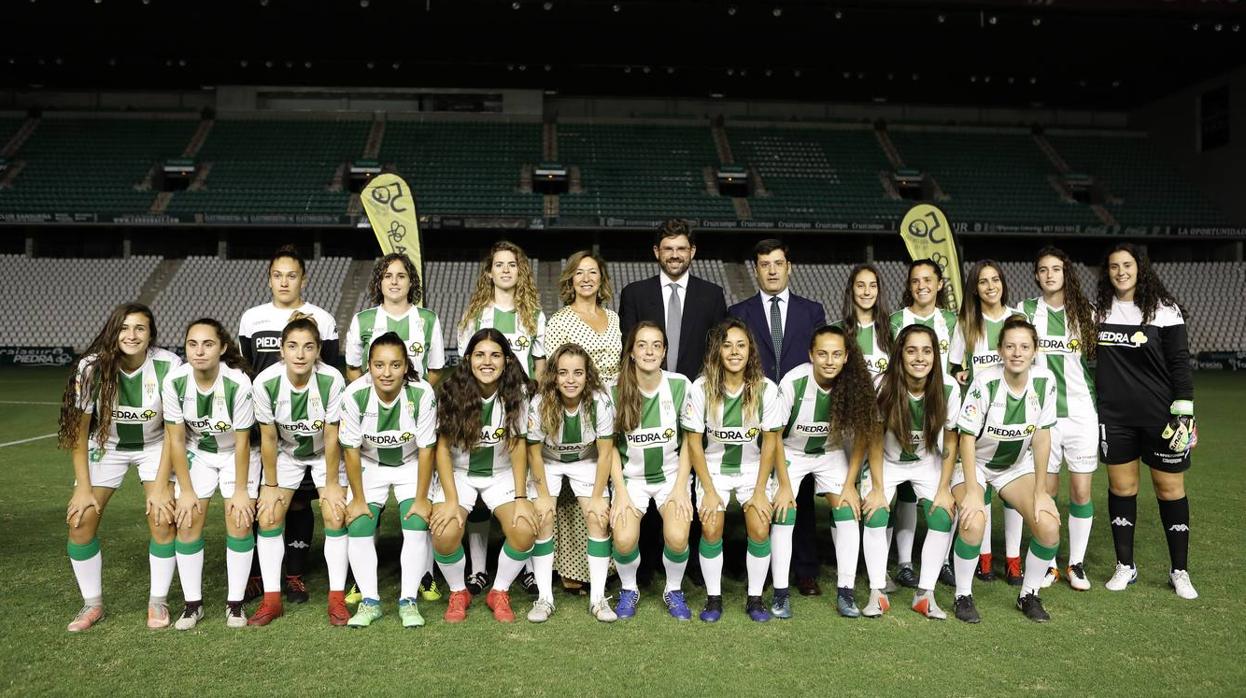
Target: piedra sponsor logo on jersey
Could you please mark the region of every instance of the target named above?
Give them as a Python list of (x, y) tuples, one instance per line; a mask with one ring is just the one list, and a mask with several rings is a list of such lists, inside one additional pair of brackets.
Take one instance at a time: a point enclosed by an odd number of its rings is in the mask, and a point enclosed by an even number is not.
[(1001, 363), (1001, 358), (998, 353), (985, 353), (983, 354), (975, 354), (971, 356), (971, 362), (976, 367), (985, 367)]
[(664, 445), (669, 442), (675, 437), (676, 433), (674, 429), (657, 427), (649, 429), (640, 429), (626, 435), (626, 439), (629, 446), (644, 447), (658, 445)]
[(223, 433), (230, 430), (232, 425), (220, 419), (214, 423), (210, 417), (199, 419), (186, 419), (186, 425), (197, 432), (206, 434), (217, 433)]
[(547, 442), (546, 447), (552, 452), (561, 455), (575, 455), (581, 453), (586, 447), (588, 443), (565, 443), (551, 444)]
[(422, 343), (418, 341), (412, 341), (408, 347), (409, 351), (413, 354), (417, 355), (421, 355), (424, 351), (424, 347)]
[(798, 422), (792, 430), (797, 436), (814, 438), (819, 437), (824, 437), (829, 435), (829, 423), (820, 422), (810, 423), (802, 423)]
[(1036, 430), (1036, 425), (1016, 426), (1003, 426), (987, 425), (985, 434), (997, 440), (1002, 441), (1020, 440), (1032, 435)]
[(1131, 348), (1137, 348), (1147, 343), (1148, 339), (1145, 334), (1140, 330), (1135, 332), (1131, 335), (1124, 332), (1120, 332), (1112, 330), (1101, 330), (1098, 335), (1098, 344), (1101, 346), (1115, 346)]
[(505, 438), (507, 433), (505, 427), (500, 427), (482, 426), (480, 433), (480, 439), (478, 447), (486, 447), (495, 445), (502, 442)]
[(281, 425), (284, 430), (291, 432), (297, 435), (310, 436), (319, 434), (324, 430), (324, 420), (300, 420), (295, 422)]
[(721, 443), (730, 444), (746, 444), (756, 439), (761, 430), (756, 427), (747, 428), (741, 427), (709, 427), (708, 432), (710, 438)]
[(414, 438), (414, 434), (407, 432), (386, 432), (374, 435), (368, 439), (379, 447), (397, 447), (405, 445)]
[(251, 337), (256, 350), (262, 352), (275, 352), (280, 350), (280, 337), (279, 333), (262, 333)]
[(121, 407), (112, 409), (112, 419), (115, 424), (140, 424), (148, 421), (157, 415), (157, 411), (149, 409), (140, 411), (136, 409)]
[(942, 339), (938, 341), (941, 355), (946, 355), (949, 347), (949, 343), (946, 339)]
[(1080, 351), (1081, 343), (1079, 339), (1071, 339), (1067, 340), (1062, 337), (1040, 337), (1038, 345), (1038, 351), (1054, 353), (1068, 353)]

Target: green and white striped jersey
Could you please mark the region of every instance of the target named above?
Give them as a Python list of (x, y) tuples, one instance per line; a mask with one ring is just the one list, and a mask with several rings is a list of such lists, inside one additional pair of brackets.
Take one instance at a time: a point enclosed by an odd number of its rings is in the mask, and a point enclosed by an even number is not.
[(863, 355), (867, 369), (871, 375), (878, 375), (885, 371), (888, 363), (888, 354), (882, 348), (878, 340), (876, 327), (878, 323), (872, 322), (859, 326), (857, 333), (857, 343)]
[(361, 456), (382, 466), (396, 467), (416, 462), (417, 449), (434, 447), (436, 441), (436, 402), (432, 387), (421, 379), (404, 385), (396, 398), (388, 403), (382, 401), (369, 375), (366, 374), (348, 385), (341, 401), (339, 441), (343, 448), (360, 449)]
[(276, 424), (279, 439), (278, 446), (281, 452), (296, 458), (304, 459), (324, 455), (325, 425), (340, 423), (341, 400), (345, 387), (344, 377), (336, 369), (323, 363), (317, 363), (308, 383), (301, 389), (296, 389), (289, 378), (284, 363), (277, 363), (264, 370), (256, 377), (253, 387), (253, 402), (256, 422), (260, 424)]
[[(681, 374), (664, 371), (657, 391), (651, 394), (641, 391), (641, 418), (638, 427), (631, 432), (615, 434), (615, 440), (625, 480), (643, 479), (647, 484), (660, 484), (674, 478), (678, 471), (679, 450), (682, 444), (681, 418), (690, 387), (688, 379)], [(613, 400), (618, 410), (617, 386), (612, 389)]]
[(347, 334), (345, 350), (346, 366), (366, 368), (367, 358), (372, 341), (377, 337), (388, 332), (395, 332), (406, 344), (408, 357), (419, 372), (421, 377), (426, 379), (428, 370), (441, 370), (445, 365), (444, 342), (440, 321), (432, 310), (412, 305), (402, 317), (392, 317), (379, 306), (361, 311), (352, 318)]
[(535, 333), (529, 331), (519, 319), (516, 310), (505, 311), (499, 310), (491, 305), (483, 310), (479, 316), (469, 323), (467, 327), (458, 337), (458, 349), (461, 355), (465, 350), (469, 340), (475, 333), (484, 328), (493, 328), (502, 333), (510, 343), (512, 351), (529, 378), (534, 378), (535, 361), (546, 356), (545, 346), (546, 316), (542, 311), (538, 311)]
[(785, 404), (775, 383), (764, 376), (761, 394), (754, 414), (744, 415), (743, 410), (743, 388), (733, 395), (727, 394), (711, 412), (706, 410), (705, 377), (701, 376), (692, 384), (683, 411), (682, 425), (684, 430), (706, 436), (705, 461), (712, 474), (739, 474), (744, 467), (757, 468), (760, 464), (760, 443), (763, 432), (781, 432), (786, 424)]
[(1023, 301), (1021, 310), (1035, 327), (1039, 336), (1039, 344), (1036, 365), (1047, 368), (1055, 377), (1057, 392), (1057, 417), (1063, 418), (1071, 416), (1088, 417), (1091, 422), (1097, 422), (1095, 399), (1094, 373), (1088, 363), (1078, 334), (1072, 331), (1064, 308), (1052, 308), (1039, 297)]
[(954, 332), (948, 362), (953, 365), (958, 365), (968, 372), (970, 382), (976, 373), (987, 367), (1001, 364), (1002, 360), (997, 350), (1000, 333), (1007, 318), (1021, 311), (1006, 307), (997, 319), (991, 319), (982, 314), (981, 319), (983, 332), (975, 341), (972, 349), (967, 349), (963, 326)]
[[(886, 432), (884, 439), (884, 461), (890, 463), (906, 464), (920, 462), (933, 455), (937, 457), (941, 453), (943, 435), (941, 431), (933, 452), (929, 449), (924, 437), (925, 403), (923, 396), (908, 393), (908, 403), (911, 417), (909, 439), (904, 445), (890, 431)], [(960, 409), (960, 386), (948, 375), (944, 374), (943, 390), (946, 408), (946, 416), (944, 422), (944, 431), (956, 431)], [(876, 388), (881, 388), (882, 380), (876, 381)]]
[(1054, 377), (1047, 369), (1037, 366), (1031, 367), (1027, 385), (1021, 395), (1013, 395), (1005, 382), (1003, 365), (998, 365), (981, 370), (966, 392), (956, 427), (960, 432), (977, 436), (975, 453), (977, 465), (994, 470), (1005, 470), (1022, 462), (1030, 451), (1032, 437), (1037, 430), (1050, 428), (1056, 423), (1056, 389)]
[(187, 363), (174, 368), (165, 381), (163, 399), (165, 423), (184, 423), (187, 431), (187, 446), (206, 453), (232, 452), (235, 446), (235, 432), (249, 430), (254, 423), (254, 416), (251, 381), (244, 372), (221, 363), (216, 380), (211, 390), (206, 392), (200, 391), (194, 378), (192, 366)]
[(932, 328), (935, 332), (938, 339), (943, 371), (945, 374), (949, 372), (952, 338), (955, 333), (957, 322), (956, 315), (950, 311), (936, 308), (929, 316), (918, 316), (909, 309), (905, 308), (894, 312), (890, 315), (890, 328), (892, 337), (896, 337), (903, 328), (913, 324), (919, 324)]
[[(111, 408), (111, 423), (104, 445), (104, 451), (142, 451), (147, 445), (160, 442), (163, 438), (163, 388), (170, 372), (182, 363), (174, 353), (158, 348), (149, 348), (143, 363), (133, 374), (118, 369), (115, 401)], [(100, 387), (98, 377), (86, 373), (97, 358), (93, 355), (82, 358), (78, 364), (75, 382), (75, 398), (77, 406), (85, 413), (95, 415), (100, 414), (99, 397)], [(95, 439), (91, 437), (89, 448), (96, 448)], [(97, 418), (92, 430), (99, 428)]]
[(839, 447), (843, 444), (828, 444), (832, 397), (829, 392), (820, 389), (813, 374), (812, 363), (805, 363), (790, 370), (780, 381), (779, 388), (784, 404), (786, 423), (783, 434), (784, 447), (787, 453), (797, 452), (807, 455), (822, 455)]
[[(466, 472), (469, 477), (489, 477), (511, 471), (513, 466), (508, 442), (512, 439), (525, 437), (524, 433), (509, 434), (505, 426), (506, 418), (505, 406), (501, 402), (496, 391), (492, 396), (482, 401), (480, 440), (470, 451), (465, 451), (455, 446), (451, 450), (453, 469)], [(528, 422), (527, 410), (528, 400), (521, 400), (519, 408), (521, 412), (517, 422), (521, 429), (526, 429)]]
[(603, 391), (592, 395), (591, 400), (582, 399), (573, 412), (562, 411), (562, 424), (558, 433), (544, 434), (541, 423), (541, 411), (542, 395), (532, 396), (528, 407), (527, 440), (529, 444), (541, 443), (542, 447), (542, 457), (547, 462), (574, 463), (584, 461), (597, 462), (596, 440), (612, 438), (615, 413), (609, 397)]

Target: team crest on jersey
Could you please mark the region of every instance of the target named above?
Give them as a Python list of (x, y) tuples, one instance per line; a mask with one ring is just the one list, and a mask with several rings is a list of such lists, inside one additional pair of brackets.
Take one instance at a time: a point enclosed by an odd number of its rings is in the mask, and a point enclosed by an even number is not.
[(148, 399), (149, 399), (155, 396), (157, 389), (157, 384), (155, 380), (144, 381), (144, 392)]
[(409, 346), (409, 350), (412, 354), (419, 355), (424, 352), (424, 348), (423, 344), (417, 341), (413, 341)]

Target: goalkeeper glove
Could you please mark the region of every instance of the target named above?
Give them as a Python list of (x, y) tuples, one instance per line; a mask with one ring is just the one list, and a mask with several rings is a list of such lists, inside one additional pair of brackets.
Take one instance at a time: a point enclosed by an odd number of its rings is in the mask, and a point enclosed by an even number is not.
[(1176, 453), (1183, 453), (1197, 444), (1197, 433), (1193, 402), (1189, 400), (1175, 400), (1170, 407), (1170, 412), (1172, 416), (1162, 432), (1161, 436), (1167, 443), (1171, 452)]

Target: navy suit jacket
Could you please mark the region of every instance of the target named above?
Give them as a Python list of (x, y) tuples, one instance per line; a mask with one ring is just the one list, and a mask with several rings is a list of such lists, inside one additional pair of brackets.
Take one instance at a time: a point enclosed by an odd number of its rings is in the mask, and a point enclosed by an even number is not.
[(729, 307), (728, 313), (744, 321), (754, 336), (765, 375), (777, 383), (788, 371), (808, 361), (809, 346), (814, 330), (826, 323), (825, 312), (821, 303), (790, 293), (780, 357), (776, 360), (770, 331), (769, 308), (764, 306), (761, 292)]
[[(693, 276), (689, 276), (683, 308), (679, 350), (676, 370), (693, 381), (701, 372), (708, 332), (727, 315), (723, 289), (712, 282)], [(621, 331), (625, 338), (634, 325), (643, 320), (654, 322), (665, 330), (665, 312), (659, 274), (649, 278), (628, 284), (621, 293), (619, 308)], [(624, 346), (623, 353), (630, 353), (630, 347)]]

